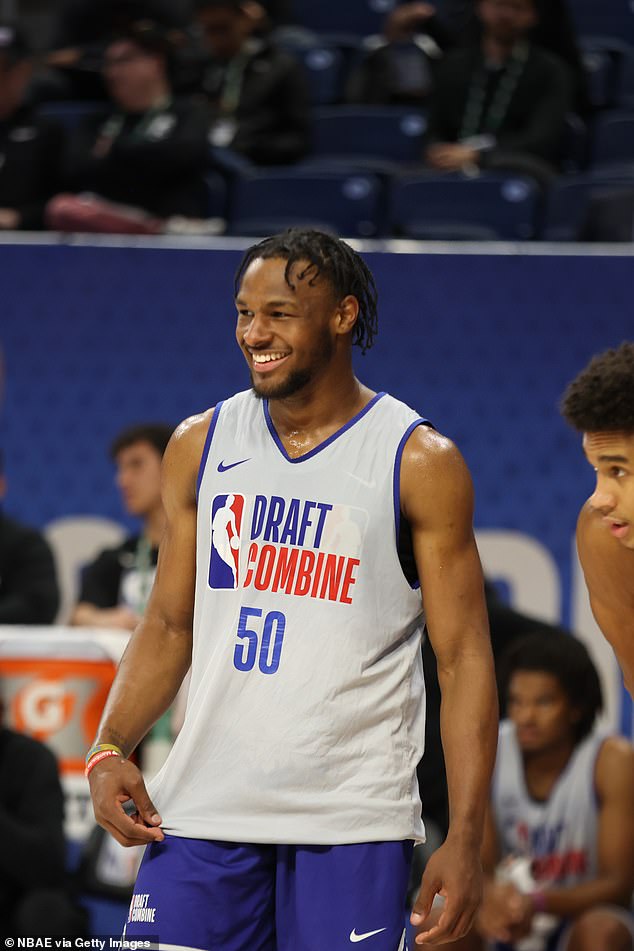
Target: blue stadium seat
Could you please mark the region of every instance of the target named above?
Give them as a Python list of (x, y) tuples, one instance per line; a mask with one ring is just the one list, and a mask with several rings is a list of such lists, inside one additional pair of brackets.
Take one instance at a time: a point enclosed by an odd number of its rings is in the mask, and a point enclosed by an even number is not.
[(617, 101), (619, 108), (634, 110), (634, 49), (631, 49), (622, 59), (618, 86)]
[(612, 40), (606, 40), (599, 37), (583, 37), (580, 44), (583, 64), (587, 79), (590, 101), (595, 109), (602, 109), (613, 107), (617, 101), (619, 86), (619, 79), (622, 61), (630, 51), (629, 45)]
[(226, 179), (218, 172), (212, 171), (208, 171), (204, 177), (207, 196), (207, 203), (206, 216), (210, 218), (215, 217), (220, 217), (225, 218), (227, 213), (228, 187)]
[(318, 171), (290, 167), (282, 169), (271, 169), (240, 177), (235, 180), (231, 197), (228, 234), (257, 236), (266, 235), (293, 226), (311, 226), (331, 230), (345, 236), (369, 237), (380, 233), (383, 215), (384, 188), (380, 179), (373, 174), (352, 174), (348, 172)]
[(107, 102), (97, 101), (52, 101), (38, 105), (37, 113), (42, 116), (56, 120), (68, 130), (71, 131), (75, 129), (86, 119), (103, 115), (105, 117), (111, 109)]
[(594, 132), (594, 141), (592, 153), (592, 167), (598, 170), (606, 166), (618, 163), (634, 162), (634, 112), (619, 111), (600, 115), (597, 119)]
[(587, 176), (578, 176), (567, 178), (562, 178), (551, 186), (547, 199), (543, 225), (540, 237), (547, 241), (576, 241), (587, 209), (591, 199), (602, 193), (621, 188), (631, 190), (634, 185), (634, 179), (627, 180), (603, 180)]
[(394, 182), (391, 195), (389, 219), (395, 233), (405, 237), (428, 240), (526, 240), (534, 236), (537, 207), (538, 188), (531, 179), (512, 175), (484, 174), (472, 179), (457, 175), (431, 175), (404, 176)]
[(358, 158), (369, 157), (398, 162), (418, 162), (422, 161), (423, 137), (426, 127), (426, 120), (419, 110), (398, 107), (341, 106), (336, 108), (325, 108), (316, 111), (313, 123), (313, 155), (335, 157), (345, 156)]
[(294, 43), (285, 41), (281, 44), (287, 52), (297, 59), (304, 70), (312, 104), (321, 106), (340, 102), (343, 97), (345, 74), (345, 58), (342, 50), (333, 45), (326, 43)]
[(292, 0), (291, 9), (292, 21), (306, 28), (319, 33), (334, 34), (349, 34), (357, 36), (363, 36), (380, 32), (386, 15), (397, 5), (397, 0)]
[(613, 39), (622, 42), (634, 44), (634, 10), (629, 0), (570, 0), (569, 6), (578, 34), (582, 36), (594, 36)]

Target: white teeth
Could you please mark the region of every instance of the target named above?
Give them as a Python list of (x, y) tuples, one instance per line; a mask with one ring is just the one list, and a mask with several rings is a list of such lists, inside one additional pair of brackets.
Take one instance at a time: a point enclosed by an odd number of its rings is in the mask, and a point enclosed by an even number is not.
[(281, 353), (272, 353), (265, 354), (253, 353), (252, 356), (254, 363), (264, 363), (283, 358), (287, 354)]

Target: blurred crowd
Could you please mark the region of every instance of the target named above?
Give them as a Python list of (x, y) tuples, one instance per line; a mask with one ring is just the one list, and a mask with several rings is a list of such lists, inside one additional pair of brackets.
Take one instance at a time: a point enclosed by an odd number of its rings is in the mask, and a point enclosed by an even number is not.
[[(25, 23), (3, 22), (0, 31), (0, 229), (147, 234), (230, 232), (234, 183), (272, 165), (279, 168), (370, 170), (384, 179), (403, 173), (473, 177), (497, 171), (526, 177), (543, 193), (563, 174), (581, 170), (588, 160), (587, 143), (597, 112), (614, 105), (616, 75), (626, 47), (594, 51), (606, 76), (590, 75), (587, 51), (582, 55), (566, 0), (453, 0), (395, 3), (385, 16), (380, 33), (358, 38), (346, 33), (318, 33), (295, 21), (291, 0), (196, 0), (172, 4), (164, 0), (64, 0), (58, 7), (46, 38)], [(420, 116), (424, 135), (409, 160), (382, 162), (381, 128), (369, 126), (367, 163), (361, 146), (354, 160), (338, 153), (337, 143), (320, 147), (319, 113), (340, 108), (391, 109)], [(621, 187), (634, 173), (634, 152), (618, 176)], [(584, 222), (585, 237), (603, 237), (598, 232)], [(633, 237), (625, 214), (622, 238)], [(621, 213), (631, 197), (618, 203)]]

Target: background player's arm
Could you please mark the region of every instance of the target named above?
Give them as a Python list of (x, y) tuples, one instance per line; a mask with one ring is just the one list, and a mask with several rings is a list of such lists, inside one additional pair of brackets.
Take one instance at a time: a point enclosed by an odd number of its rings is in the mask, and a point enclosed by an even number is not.
[[(128, 756), (158, 718), (169, 708), (191, 663), (192, 629), (195, 580), (196, 541), (196, 479), (210, 414), (187, 421), (178, 428), (166, 450), (163, 463), (163, 502), (166, 515), (166, 530), (160, 546), (156, 578), (145, 615), (128, 644), (107, 701), (96, 742), (116, 744)], [(130, 763), (113, 757), (100, 762), (89, 774), (96, 819), (123, 844), (130, 845), (162, 838), (160, 820), (147, 794), (140, 772)], [(121, 803), (133, 798), (138, 811), (136, 818), (125, 816)]]
[(481, 895), (480, 855), (484, 818), (496, 748), (497, 698), (481, 568), (472, 528), (473, 494), (470, 476), (461, 455), (451, 442), (432, 430), (420, 427), (414, 431), (404, 450), (401, 472), (401, 505), (412, 529), (415, 556), (423, 595), (429, 636), (438, 662), (438, 675), (442, 693), (441, 730), (446, 761), (451, 825), (445, 842), (428, 863), (414, 910), (413, 924), (419, 924), (415, 916), (428, 914), (435, 892), (447, 895), (446, 907), (436, 927), (418, 936), (430, 944), (457, 938), (468, 931)]
[[(577, 547), (589, 594), (592, 613), (601, 631), (614, 650), (622, 670), (627, 689), (634, 697), (634, 604), (634, 553), (625, 550), (609, 535), (587, 503), (580, 513), (577, 525)], [(622, 581), (624, 572), (629, 576)]]

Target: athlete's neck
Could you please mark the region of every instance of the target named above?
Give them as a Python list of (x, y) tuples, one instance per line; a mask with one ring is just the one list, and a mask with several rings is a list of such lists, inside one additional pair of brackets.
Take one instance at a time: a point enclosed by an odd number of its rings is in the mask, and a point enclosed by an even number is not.
[(549, 797), (557, 781), (565, 769), (577, 746), (572, 739), (568, 742), (536, 753), (523, 753), (523, 759), (526, 787), (531, 796), (539, 800), (544, 800)]
[(143, 529), (143, 535), (148, 541), (153, 548), (158, 548), (160, 542), (165, 528), (166, 521), (163, 507), (161, 505), (147, 514), (144, 520)]
[(290, 456), (298, 457), (310, 451), (340, 429), (365, 407), (375, 394), (361, 383), (350, 373), (340, 377), (334, 384), (322, 382), (308, 385), (300, 392), (286, 399), (270, 400), (269, 412), (277, 433)]

